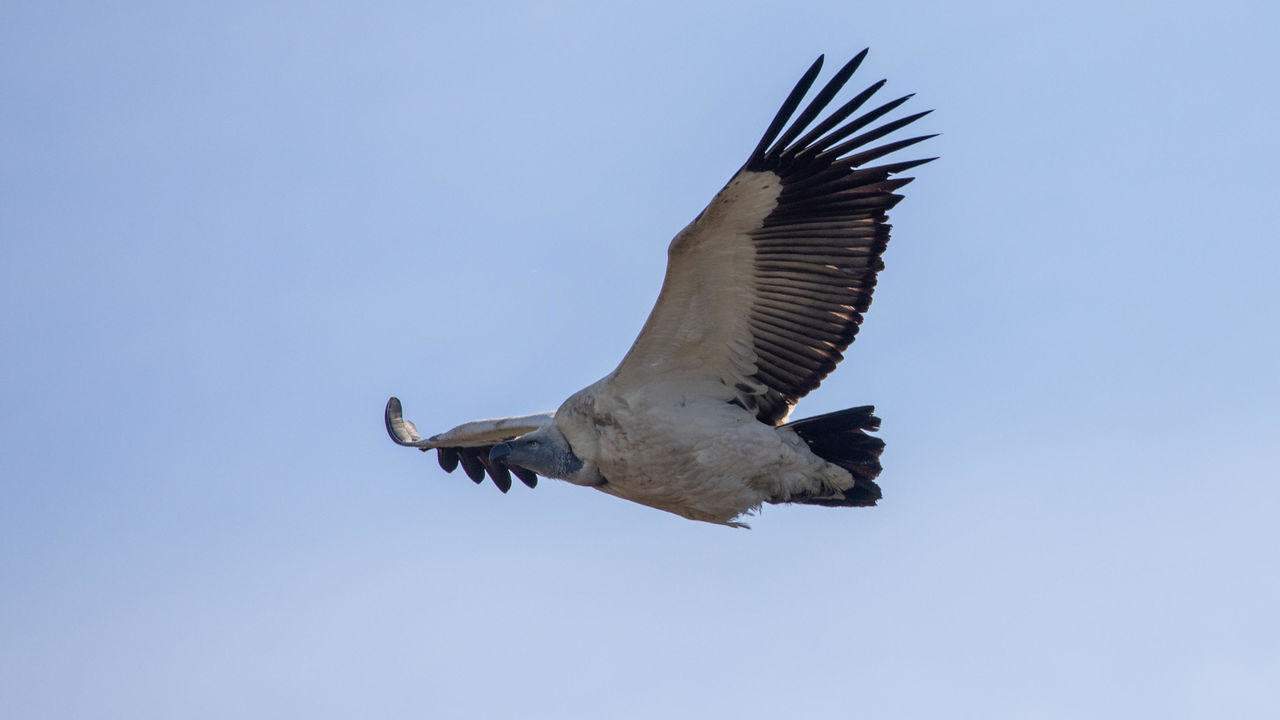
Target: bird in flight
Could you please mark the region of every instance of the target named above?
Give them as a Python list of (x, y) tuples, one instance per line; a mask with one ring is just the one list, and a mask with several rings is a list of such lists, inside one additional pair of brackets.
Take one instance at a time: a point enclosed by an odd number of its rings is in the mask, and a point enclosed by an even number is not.
[(876, 505), (883, 441), (867, 432), (880, 429), (872, 406), (861, 406), (788, 423), (792, 408), (836, 367), (854, 338), (871, 300), (890, 230), (886, 213), (903, 197), (895, 192), (914, 179), (898, 175), (935, 158), (875, 164), (882, 158), (934, 135), (880, 142), (929, 111), (881, 122), (912, 96), (907, 95), (858, 114), (884, 83), (882, 79), (823, 116), (866, 55), (865, 49), (834, 74), (797, 116), (796, 112), (822, 69), (821, 56), (800, 79), (743, 165), (697, 217), (671, 240), (664, 282), (656, 304), (633, 345), (614, 372), (570, 396), (555, 412), (469, 422), (424, 440), (393, 396), (386, 406), (385, 423), (392, 440), (403, 446), (437, 450), (440, 465), (450, 473), (459, 466), (478, 484), (488, 475), (504, 494), (515, 476), (532, 489), (540, 476), (563, 480), (695, 520), (744, 527), (741, 519), (769, 502), (851, 507)]

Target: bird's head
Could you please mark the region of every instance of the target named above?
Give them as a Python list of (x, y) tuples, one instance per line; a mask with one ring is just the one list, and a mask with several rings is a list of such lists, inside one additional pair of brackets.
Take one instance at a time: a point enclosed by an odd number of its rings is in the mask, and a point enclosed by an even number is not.
[(569, 443), (561, 431), (553, 425), (548, 425), (509, 441), (497, 444), (492, 448), (489, 456), (491, 461), (524, 468), (546, 477), (569, 480), (583, 468), (583, 463), (574, 453)]

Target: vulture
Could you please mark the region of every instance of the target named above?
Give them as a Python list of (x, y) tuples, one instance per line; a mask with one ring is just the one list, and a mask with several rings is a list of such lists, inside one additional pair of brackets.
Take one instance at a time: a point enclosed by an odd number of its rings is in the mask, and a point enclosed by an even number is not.
[(424, 439), (393, 396), (385, 407), (385, 429), (399, 445), (437, 452), (440, 465), (450, 473), (459, 466), (477, 484), (487, 475), (504, 494), (515, 477), (532, 489), (540, 476), (562, 480), (695, 520), (738, 527), (766, 503), (850, 507), (873, 506), (882, 496), (877, 481), (884, 442), (871, 434), (881, 424), (870, 405), (789, 422), (792, 407), (832, 372), (855, 337), (871, 299), (890, 232), (886, 213), (903, 198), (896, 192), (913, 179), (899, 174), (937, 158), (884, 162), (880, 159), (935, 135), (883, 140), (929, 112), (881, 121), (910, 99), (909, 95), (863, 110), (885, 81), (880, 79), (830, 112), (829, 107), (866, 56), (865, 49), (837, 71), (796, 115), (822, 69), (822, 56), (803, 74), (742, 166), (699, 215), (670, 242), (664, 282), (655, 305), (635, 342), (612, 373), (570, 396), (554, 412), (469, 422)]

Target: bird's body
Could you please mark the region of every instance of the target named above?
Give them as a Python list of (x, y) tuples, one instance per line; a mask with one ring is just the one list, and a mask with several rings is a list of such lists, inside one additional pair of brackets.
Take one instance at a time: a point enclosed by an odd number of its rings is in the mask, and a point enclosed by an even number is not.
[(556, 413), (554, 424), (583, 461), (583, 470), (568, 480), (626, 499), (696, 520), (732, 524), (734, 518), (758, 508), (763, 502), (806, 493), (821, 494), (853, 483), (849, 473), (815, 456), (793, 430), (761, 424), (750, 412), (723, 400), (685, 392), (681, 388), (660, 384), (633, 394), (612, 393), (607, 379), (573, 395)]
[(446, 471), (460, 464), (477, 483), (488, 473), (505, 493), (513, 473), (532, 488), (538, 474), (565, 480), (695, 520), (732, 525), (767, 502), (844, 506), (871, 505), (878, 501), (881, 441), (865, 433), (880, 425), (868, 406), (785, 424), (792, 407), (834, 368), (853, 339), (870, 300), (888, 234), (886, 211), (901, 198), (892, 192), (911, 180), (889, 176), (927, 161), (910, 161), (863, 168), (864, 164), (926, 138), (918, 137), (866, 149), (860, 148), (924, 115), (913, 115), (849, 137), (907, 100), (901, 98), (847, 121), (884, 81), (877, 83), (809, 129), (865, 55), (865, 51), (843, 67), (790, 126), (783, 130), (821, 68), (821, 57), (792, 92), (746, 164), (669, 246), (667, 273), (659, 299), (635, 343), (614, 372), (570, 397), (554, 413), (469, 423), (423, 441), (393, 397), (387, 408), (387, 431), (402, 445), (438, 450)]

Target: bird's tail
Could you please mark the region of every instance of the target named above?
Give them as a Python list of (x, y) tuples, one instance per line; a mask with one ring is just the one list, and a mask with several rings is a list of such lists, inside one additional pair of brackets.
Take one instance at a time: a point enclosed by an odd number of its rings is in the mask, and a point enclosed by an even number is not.
[(792, 430), (805, 441), (815, 455), (848, 471), (855, 480), (854, 486), (842, 492), (842, 496), (792, 496), (788, 502), (832, 506), (872, 506), (882, 497), (881, 489), (874, 480), (881, 472), (880, 456), (885, 445), (884, 441), (866, 433), (880, 429), (880, 419), (874, 415), (874, 406), (863, 406), (834, 412), (789, 423), (781, 426)]

